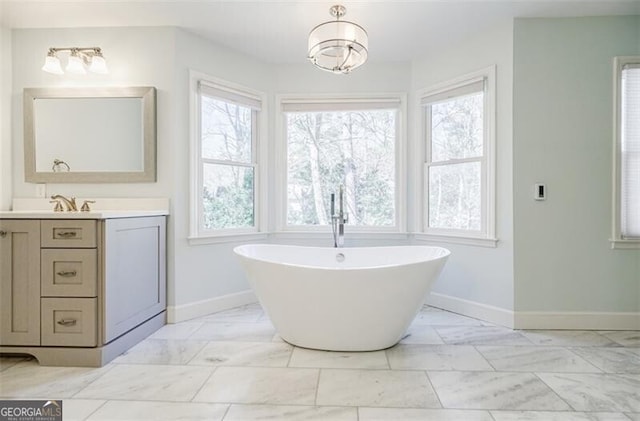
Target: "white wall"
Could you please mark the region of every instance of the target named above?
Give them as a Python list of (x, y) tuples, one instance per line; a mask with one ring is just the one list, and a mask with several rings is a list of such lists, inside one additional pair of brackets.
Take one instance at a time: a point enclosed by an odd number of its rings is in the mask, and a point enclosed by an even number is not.
[(176, 168), (172, 182), (172, 189), (174, 193), (174, 207), (172, 216), (175, 222), (175, 260), (176, 268), (175, 305), (182, 308), (191, 303), (240, 292), (249, 288), (238, 262), (232, 250), (237, 244), (233, 243), (202, 245), (189, 245), (187, 238), (189, 234), (189, 177), (190, 173), (189, 136), (190, 127), (189, 106), (189, 69), (256, 90), (271, 94), (273, 74), (271, 66), (218, 46), (197, 36), (182, 30), (176, 30), (176, 49), (174, 91), (175, 95), (174, 114), (176, 147), (173, 152), (173, 158)]
[(338, 94), (361, 93), (388, 93), (407, 92), (411, 85), (411, 63), (405, 62), (382, 63), (370, 61), (347, 75), (335, 74), (317, 69), (310, 63), (294, 65), (279, 65), (275, 67), (275, 81), (274, 85), (276, 93), (333, 93)]
[[(47, 194), (56, 193), (92, 197), (170, 197), (172, 184), (172, 144), (171, 121), (173, 117), (171, 107), (173, 90), (174, 28), (82, 28), (76, 29), (18, 29), (13, 31), (12, 127), (13, 131), (13, 197), (34, 197), (36, 184), (24, 182), (22, 90), (26, 87), (50, 87), (115, 86), (153, 86), (157, 87), (158, 183), (122, 184), (59, 184), (47, 186)], [(47, 51), (51, 46), (101, 46), (109, 68), (109, 75), (90, 74), (84, 75), (54, 75), (41, 70)], [(61, 54), (63, 66), (68, 56)]]
[[(611, 250), (609, 243), (612, 213), (612, 68), (612, 58), (617, 55), (637, 55), (640, 51), (640, 16), (551, 19), (519, 19), (515, 21), (514, 52), (514, 158), (515, 268), (515, 304), (518, 311), (640, 312), (640, 250)], [(542, 203), (532, 200), (532, 185), (539, 182), (547, 183), (548, 199)]]
[(12, 168), (11, 159), (12, 155), (11, 128), (11, 60), (12, 55), (11, 40), (11, 30), (0, 25), (0, 210), (9, 210), (11, 205), (12, 191)]
[[(412, 71), (412, 91), (417, 91), (496, 64), (497, 74), (497, 116), (496, 139), (497, 152), (496, 195), (496, 234), (499, 241), (496, 248), (449, 244), (440, 244), (453, 252), (440, 278), (435, 284), (433, 292), (451, 297), (455, 300), (466, 300), (482, 305), (495, 307), (505, 310), (513, 310), (513, 257), (514, 251), (513, 236), (512, 185), (512, 120), (511, 115), (512, 97), (513, 26), (511, 21), (505, 21), (481, 34), (476, 35), (457, 46), (449, 46), (438, 54), (431, 55), (415, 62)], [(415, 145), (423, 145), (424, 140), (418, 138), (418, 133), (414, 133)], [(418, 149), (411, 153), (424, 156), (422, 150)], [(413, 190), (411, 196), (419, 198), (419, 192)]]
[[(84, 197), (169, 197), (174, 204), (173, 176), (174, 170), (173, 150), (175, 146), (174, 99), (174, 60), (175, 28), (79, 28), (75, 29), (19, 29), (13, 31), (12, 129), (13, 134), (11, 140), (13, 166), (12, 175), (13, 197), (35, 197), (37, 185), (24, 182), (22, 90), (26, 87), (87, 86), (156, 86), (157, 93), (157, 183), (110, 184), (50, 184), (46, 185), (47, 195), (60, 194)], [(50, 47), (63, 47), (68, 46), (101, 46), (109, 68), (109, 75), (88, 74), (84, 75), (66, 74), (62, 76), (46, 73), (41, 70), (45, 55)], [(174, 299), (173, 287), (174, 277), (173, 217), (169, 216), (168, 225), (168, 300), (171, 305)], [(3, 140), (3, 151), (8, 143)], [(66, 64), (66, 56), (62, 56), (62, 61)]]

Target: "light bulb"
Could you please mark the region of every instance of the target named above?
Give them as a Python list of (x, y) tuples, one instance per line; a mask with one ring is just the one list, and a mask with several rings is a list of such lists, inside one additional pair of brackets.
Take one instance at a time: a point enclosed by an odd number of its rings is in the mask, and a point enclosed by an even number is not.
[(77, 74), (86, 74), (86, 72), (82, 58), (78, 54), (77, 52), (72, 52), (68, 60), (68, 63), (65, 69), (67, 72)]
[(90, 72), (101, 74), (107, 74), (108, 72), (105, 59), (100, 55), (96, 55), (92, 57), (91, 62), (89, 69)]
[(61, 67), (60, 61), (57, 56), (53, 55), (47, 55), (45, 60), (45, 64), (43, 65), (42, 70), (49, 73), (61, 75), (64, 73)]

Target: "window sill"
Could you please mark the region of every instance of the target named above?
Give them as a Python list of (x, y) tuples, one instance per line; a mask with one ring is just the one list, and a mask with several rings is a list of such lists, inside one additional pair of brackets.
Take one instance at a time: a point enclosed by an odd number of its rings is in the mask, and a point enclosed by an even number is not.
[(188, 243), (190, 246), (194, 246), (211, 244), (232, 243), (236, 242), (259, 241), (263, 241), (268, 238), (268, 234), (252, 232), (250, 233), (235, 233), (206, 236), (192, 236), (188, 237)]
[(640, 239), (631, 239), (627, 240), (623, 239), (612, 239), (610, 240), (609, 240), (611, 244), (611, 249), (640, 249)]
[(446, 235), (429, 234), (421, 233), (414, 234), (414, 239), (417, 241), (425, 242), (457, 244), (491, 248), (496, 248), (499, 240), (496, 238), (489, 238), (469, 237)]
[[(410, 237), (408, 233), (388, 231), (390, 232), (382, 231), (374, 232), (352, 231), (345, 233), (345, 239), (348, 240), (354, 239), (359, 240), (375, 240), (379, 239), (394, 240), (406, 240)], [(272, 233), (271, 232), (271, 237), (277, 239), (328, 239), (333, 241), (333, 235), (331, 232), (309, 231), (277, 231)]]

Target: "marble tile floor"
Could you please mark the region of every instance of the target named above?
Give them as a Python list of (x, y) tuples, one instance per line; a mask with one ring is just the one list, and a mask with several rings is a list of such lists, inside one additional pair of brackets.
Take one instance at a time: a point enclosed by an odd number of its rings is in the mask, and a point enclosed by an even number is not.
[(63, 399), (64, 420), (341, 420), (364, 421), (377, 420), (598, 421), (613, 420), (640, 421), (640, 331), (516, 331), (431, 307), (424, 307), (408, 330), (409, 335), (394, 347), (381, 351), (355, 353), (314, 351), (291, 346), (281, 339), (259, 305), (253, 304), (164, 327), (105, 367), (99, 368), (42, 367), (29, 357), (0, 357), (0, 399)]

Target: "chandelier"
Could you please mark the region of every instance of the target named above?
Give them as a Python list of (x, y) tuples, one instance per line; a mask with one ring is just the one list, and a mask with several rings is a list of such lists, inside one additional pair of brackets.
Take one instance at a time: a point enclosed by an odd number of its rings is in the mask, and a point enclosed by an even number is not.
[(312, 29), (309, 35), (308, 46), (308, 59), (320, 69), (339, 74), (345, 74), (362, 65), (367, 60), (368, 52), (368, 36), (366, 31), (360, 26), (352, 22), (340, 20), (346, 14), (346, 8), (341, 5), (335, 5), (330, 8), (330, 13), (336, 20), (323, 23)]

